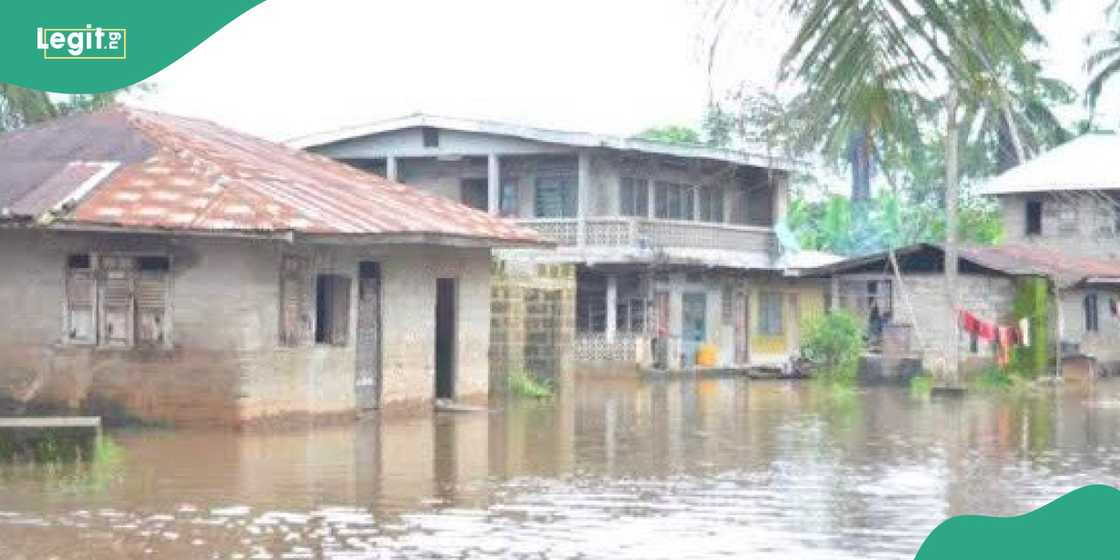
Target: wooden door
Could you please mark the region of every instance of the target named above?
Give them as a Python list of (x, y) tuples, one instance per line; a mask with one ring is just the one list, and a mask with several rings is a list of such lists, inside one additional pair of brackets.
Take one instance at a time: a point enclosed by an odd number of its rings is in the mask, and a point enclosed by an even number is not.
[(381, 272), (378, 262), (361, 262), (359, 273), (359, 297), (356, 345), (357, 364), (355, 382), (355, 391), (359, 410), (368, 410), (380, 408), (382, 382), (381, 303)]

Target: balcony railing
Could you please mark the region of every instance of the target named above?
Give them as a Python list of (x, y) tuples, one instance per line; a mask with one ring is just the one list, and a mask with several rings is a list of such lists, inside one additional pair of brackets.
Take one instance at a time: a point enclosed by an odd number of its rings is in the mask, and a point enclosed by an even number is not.
[[(586, 219), (584, 245), (594, 247), (645, 248), (649, 249), (678, 248), (713, 249), (752, 252), (771, 252), (776, 246), (776, 237), (771, 228), (732, 224), (622, 217), (590, 217)], [(574, 218), (519, 219), (520, 224), (533, 228), (550, 240), (560, 245), (579, 245), (579, 221)]]

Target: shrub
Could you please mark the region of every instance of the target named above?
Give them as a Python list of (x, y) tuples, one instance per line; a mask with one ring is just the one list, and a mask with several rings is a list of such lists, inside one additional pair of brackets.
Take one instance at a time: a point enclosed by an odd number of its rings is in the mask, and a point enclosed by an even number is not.
[(928, 396), (932, 391), (934, 383), (934, 376), (930, 373), (923, 370), (922, 374), (912, 377), (909, 382), (911, 394), (917, 397), (921, 397)]
[(850, 382), (855, 379), (859, 365), (859, 361), (865, 350), (865, 346), (861, 321), (850, 312), (840, 310), (812, 318), (806, 325), (802, 346), (802, 352), (804, 357), (813, 363), (815, 376), (823, 380), (833, 382)]
[(517, 396), (524, 397), (542, 399), (551, 398), (554, 392), (551, 381), (539, 378), (530, 373), (519, 371), (510, 374), (508, 380), (509, 386), (511, 393)]

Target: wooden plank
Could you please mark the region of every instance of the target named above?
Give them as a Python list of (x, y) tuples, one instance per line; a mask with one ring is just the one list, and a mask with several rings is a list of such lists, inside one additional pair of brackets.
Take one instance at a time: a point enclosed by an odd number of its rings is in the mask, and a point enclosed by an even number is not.
[(93, 428), (97, 429), (101, 427), (101, 417), (60, 416), (58, 417), (0, 417), (0, 429), (7, 428)]

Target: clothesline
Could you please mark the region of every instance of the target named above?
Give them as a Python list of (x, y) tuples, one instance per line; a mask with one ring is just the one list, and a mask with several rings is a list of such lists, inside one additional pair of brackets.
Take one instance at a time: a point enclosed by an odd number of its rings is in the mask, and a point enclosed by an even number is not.
[(1010, 361), (1012, 347), (1017, 345), (1030, 346), (1030, 322), (1025, 317), (1012, 326), (1007, 326), (985, 321), (968, 311), (959, 308), (958, 312), (962, 329), (976, 339), (983, 340), (989, 343), (994, 343), (997, 347), (997, 362), (1002, 366), (1006, 366)]

